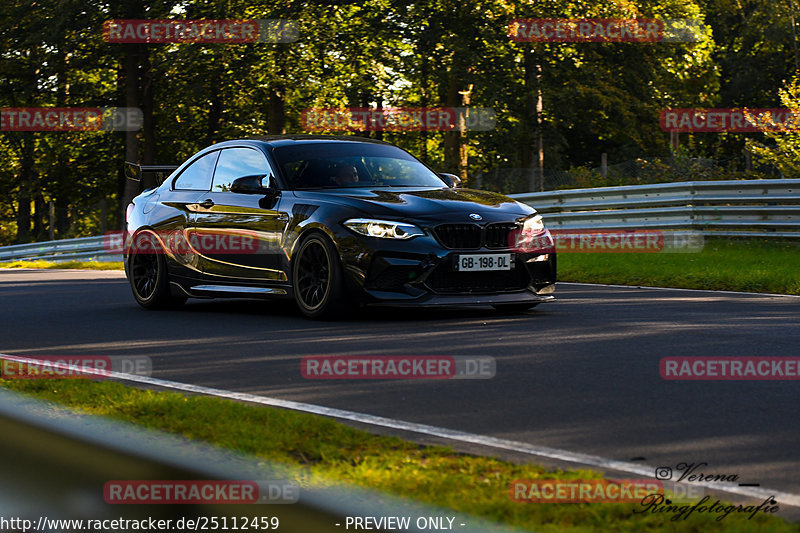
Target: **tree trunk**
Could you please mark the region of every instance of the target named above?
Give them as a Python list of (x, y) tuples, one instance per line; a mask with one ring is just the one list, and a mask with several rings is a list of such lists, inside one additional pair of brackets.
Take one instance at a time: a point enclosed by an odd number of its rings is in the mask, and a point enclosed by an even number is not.
[[(141, 76), (141, 98), (143, 119), (142, 126), (142, 139), (143, 143), (142, 160), (142, 164), (155, 164), (156, 147), (154, 113), (154, 75), (149, 56), (149, 49), (146, 44), (139, 45), (140, 58), (142, 67)], [(144, 189), (152, 188), (157, 185), (155, 177), (152, 173), (143, 174), (141, 186)]]
[(221, 94), (217, 87), (219, 87), (221, 80), (221, 74), (217, 72), (216, 80), (212, 83), (211, 88), (212, 93), (210, 100), (210, 105), (207, 122), (205, 141), (204, 145), (210, 145), (214, 143), (220, 128), (223, 103)]
[[(374, 133), (374, 137), (379, 140), (383, 140), (384, 136), (384, 132), (381, 130), (376, 130)], [(378, 109), (382, 109), (384, 105), (384, 103), (383, 99), (381, 95), (379, 95), (376, 100), (377, 106)]]
[(268, 133), (277, 135), (285, 133), (285, 102), (283, 97), (285, 88), (281, 85), (271, 87), (269, 95), (269, 106), (268, 129)]
[(278, 79), (272, 83), (269, 90), (268, 103), (268, 132), (275, 135), (286, 134), (286, 121), (285, 98), (286, 92), (285, 81), (286, 71), (285, 67), (281, 66), (278, 71)]
[[(362, 92), (359, 97), (358, 103), (358, 107), (363, 108), (368, 108), (370, 99), (370, 94), (366, 92)], [(358, 135), (364, 137), (368, 138), (372, 136), (372, 133), (370, 129), (363, 130), (359, 130)]]
[[(444, 137), (444, 172), (453, 173), (459, 173), (461, 157), (460, 152), (460, 133), (458, 130), (458, 123), (456, 123), (456, 129), (445, 132)], [(451, 70), (447, 88), (445, 107), (452, 108), (459, 107), (460, 100), (459, 87), (454, 75)]]
[(36, 241), (45, 240), (46, 233), (45, 224), (45, 218), (47, 215), (47, 209), (45, 201), (40, 190), (37, 190), (35, 194), (34, 203), (33, 226), (33, 236)]
[[(459, 139), (459, 175), (464, 185), (467, 185), (468, 175), (468, 150), (466, 121), (468, 116), (466, 109), (459, 120)], [(460, 91), (462, 108), (469, 108), (471, 94), (473, 86), (471, 83), (466, 90)]]
[(33, 198), (34, 182), (34, 171), (33, 166), (34, 162), (33, 153), (34, 134), (29, 132), (20, 132), (21, 148), (21, 165), (20, 186), (17, 198), (18, 202), (18, 209), (16, 215), (17, 228), (16, 243), (22, 243), (31, 242), (31, 203)]
[[(461, 178), (463, 185), (467, 184), (468, 156), (468, 146), (466, 142), (467, 133), (466, 128), (466, 114), (456, 116), (455, 129), (445, 133), (444, 150), (446, 172), (457, 174)], [(462, 89), (462, 84), (451, 75), (448, 87), (446, 106), (450, 108), (463, 108), (469, 105), (472, 88), (471, 84)]]
[[(118, 47), (123, 58), (118, 81), (120, 85), (120, 96), (124, 93), (124, 107), (135, 108), (140, 106), (140, 100), (139, 53), (145, 53), (143, 49), (145, 45), (134, 45), (129, 44)], [(119, 229), (124, 229), (127, 206), (130, 202), (141, 190), (141, 184), (125, 178), (123, 169), (121, 164), (117, 175), (120, 181), (119, 210)], [(145, 10), (141, 0), (124, 0), (120, 5), (115, 5), (116, 8), (120, 8), (120, 17), (127, 19), (146, 19)], [(138, 131), (125, 131), (125, 160), (136, 163), (140, 162), (139, 155), (139, 144)], [(59, 225), (61, 222), (61, 213), (59, 208)]]
[(70, 227), (69, 207), (67, 204), (57, 203), (55, 208), (56, 230), (59, 237), (63, 237), (68, 234)]
[(544, 161), (542, 119), (543, 104), (541, 86), (541, 76), (542, 70), (541, 65), (537, 62), (534, 51), (530, 48), (525, 48), (523, 54), (523, 63), (526, 94), (525, 95), (525, 116), (524, 120), (525, 130), (522, 151), (522, 165), (528, 173), (528, 191), (544, 190), (544, 178), (543, 173)]
[[(138, 58), (134, 47), (128, 45), (123, 48), (124, 55), (125, 77), (125, 107), (139, 107), (138, 88)], [(126, 179), (123, 188), (120, 217), (121, 222), (120, 225), (124, 227), (126, 209), (131, 200), (139, 193), (140, 185), (134, 181)], [(136, 163), (139, 163), (139, 141), (136, 131), (125, 131), (125, 138), (126, 149), (125, 156), (125, 160)]]

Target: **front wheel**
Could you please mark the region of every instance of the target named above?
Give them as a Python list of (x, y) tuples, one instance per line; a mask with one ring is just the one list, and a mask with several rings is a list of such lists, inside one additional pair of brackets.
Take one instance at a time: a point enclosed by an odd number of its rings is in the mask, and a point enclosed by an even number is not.
[(172, 296), (170, 289), (166, 261), (163, 250), (155, 236), (146, 231), (135, 236), (129, 259), (129, 279), (133, 294), (137, 302), (143, 307), (149, 309), (160, 309), (173, 308), (181, 305), (186, 301), (186, 297)]
[(342, 268), (337, 251), (329, 239), (319, 234), (312, 234), (300, 244), (293, 261), (293, 284), (295, 301), (303, 314), (311, 318), (328, 318), (343, 314), (349, 307), (345, 290)]

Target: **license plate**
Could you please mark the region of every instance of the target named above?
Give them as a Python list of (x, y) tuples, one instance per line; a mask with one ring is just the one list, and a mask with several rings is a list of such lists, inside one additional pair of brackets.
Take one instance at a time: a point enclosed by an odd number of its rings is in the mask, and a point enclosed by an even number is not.
[(473, 254), (469, 255), (461, 255), (457, 256), (455, 269), (458, 271), (499, 271), (511, 269), (511, 254)]

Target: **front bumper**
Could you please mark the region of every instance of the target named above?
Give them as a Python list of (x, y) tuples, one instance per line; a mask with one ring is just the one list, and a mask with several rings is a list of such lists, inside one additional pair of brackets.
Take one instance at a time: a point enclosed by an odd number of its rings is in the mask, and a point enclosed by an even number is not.
[[(433, 239), (423, 237), (410, 242), (398, 243), (393, 242), (379, 243), (380, 248), (370, 249), (357, 246), (348, 250), (341, 250), (346, 278), (354, 293), (360, 293), (364, 303), (384, 303), (393, 305), (448, 306), (508, 304), (513, 303), (538, 303), (552, 300), (556, 279), (556, 256), (553, 248), (526, 252), (482, 248), (466, 250), (446, 249)], [(480, 272), (460, 272), (455, 269), (456, 256), (463, 254), (492, 254), (509, 253), (512, 259), (512, 270)]]

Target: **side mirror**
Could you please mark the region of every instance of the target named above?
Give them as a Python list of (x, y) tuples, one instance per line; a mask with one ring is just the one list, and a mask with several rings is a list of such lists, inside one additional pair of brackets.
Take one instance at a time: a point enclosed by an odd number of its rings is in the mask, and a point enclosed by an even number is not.
[(263, 181), (268, 175), (251, 175), (238, 178), (233, 181), (231, 185), (231, 192), (246, 194), (252, 194), (273, 195), (277, 193), (277, 189), (272, 187), (266, 187), (263, 185)]
[(457, 188), (461, 187), (462, 180), (457, 176), (452, 174), (444, 173), (440, 173), (439, 176), (444, 180), (448, 187), (453, 188)]

